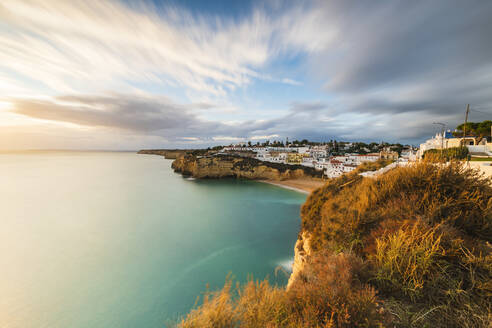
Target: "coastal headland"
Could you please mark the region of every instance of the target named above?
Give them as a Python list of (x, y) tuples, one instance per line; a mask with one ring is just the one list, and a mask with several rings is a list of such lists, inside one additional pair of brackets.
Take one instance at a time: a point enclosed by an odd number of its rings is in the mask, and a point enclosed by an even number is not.
[[(217, 321), (246, 323), (245, 327), (284, 327), (283, 323), (292, 323), (291, 327), (477, 327), (490, 327), (490, 302), (489, 285), (492, 265), (490, 248), (492, 195), (491, 178), (459, 161), (452, 161), (445, 165), (438, 165), (431, 156), (426, 160), (395, 167), (371, 178), (359, 174), (366, 169), (376, 170), (382, 162), (363, 164), (356, 170), (325, 181), (322, 187), (311, 192), (301, 209), (301, 226), (295, 246), (291, 275), (286, 288), (269, 285), (268, 279), (262, 282), (252, 281), (235, 289), (229, 279), (223, 289), (207, 295), (202, 304), (195, 307), (176, 327), (210, 327), (210, 317)], [(239, 178), (267, 181), (274, 184), (289, 182), (290, 187), (297, 188), (304, 181), (323, 181), (314, 168), (261, 161), (245, 156), (187, 152), (173, 161), (172, 168), (179, 173), (197, 178)]]
[(322, 172), (318, 171), (313, 168), (299, 165), (291, 165), (279, 163), (272, 163), (258, 160), (254, 158), (229, 155), (207, 155), (195, 150), (142, 150), (137, 153), (142, 154), (151, 154), (163, 156), (167, 159), (174, 159), (172, 166), (175, 172), (188, 176), (201, 179), (236, 178), (254, 180), (305, 193), (309, 193), (323, 185), (327, 181), (322, 178)]
[(138, 151), (138, 154), (143, 154), (156, 155), (163, 156), (167, 159), (175, 159), (180, 156), (182, 156), (189, 152), (191, 152), (191, 150), (171, 149), (144, 149)]
[(242, 327), (422, 327), (491, 327), (490, 281), (492, 262), (490, 245), (491, 237), (492, 190), (491, 179), (455, 160), (444, 166), (426, 160), (409, 165), (397, 167), (373, 178), (366, 178), (354, 171), (329, 180), (325, 185), (310, 194), (301, 209), (301, 227), (294, 249), (292, 272), (286, 288), (270, 285), (268, 281), (251, 281), (242, 286), (234, 286), (229, 279), (222, 289), (206, 295), (202, 304), (196, 306), (177, 326), (181, 328), (230, 327), (234, 325), (211, 325), (210, 322), (240, 322)]

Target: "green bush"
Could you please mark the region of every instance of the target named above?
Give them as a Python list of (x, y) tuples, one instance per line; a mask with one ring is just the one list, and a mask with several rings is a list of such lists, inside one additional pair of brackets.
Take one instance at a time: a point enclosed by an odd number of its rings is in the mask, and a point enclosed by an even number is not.
[(459, 160), (468, 159), (470, 158), (469, 152), (467, 147), (450, 147), (452, 148), (440, 149), (431, 149), (424, 152), (423, 156), (424, 160), (426, 158), (431, 154), (437, 157), (438, 158), (442, 158), (448, 161), (455, 159)]

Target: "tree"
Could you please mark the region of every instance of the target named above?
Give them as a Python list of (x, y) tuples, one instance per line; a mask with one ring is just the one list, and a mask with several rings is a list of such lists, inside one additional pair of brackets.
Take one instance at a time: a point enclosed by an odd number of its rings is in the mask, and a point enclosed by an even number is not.
[[(489, 136), (491, 135), (491, 131), (492, 121), (488, 120), (484, 120), (486, 121), (476, 123), (474, 122), (467, 122), (466, 126), (466, 130), (467, 136), (471, 136), (480, 137)], [(464, 124), (461, 124), (456, 127), (456, 131), (452, 133), (456, 137), (462, 137), (463, 135), (463, 130), (465, 126)]]

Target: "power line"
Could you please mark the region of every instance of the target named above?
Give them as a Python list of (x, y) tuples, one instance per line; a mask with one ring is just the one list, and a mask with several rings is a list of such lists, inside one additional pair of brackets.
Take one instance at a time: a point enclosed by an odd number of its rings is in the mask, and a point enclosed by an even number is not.
[(477, 112), (485, 114), (492, 114), (492, 112), (485, 112), (475, 109), (472, 108), (471, 110), (475, 112)]
[(490, 104), (489, 106), (488, 104), (486, 105), (478, 105), (474, 106), (474, 108), (483, 109), (492, 108)]

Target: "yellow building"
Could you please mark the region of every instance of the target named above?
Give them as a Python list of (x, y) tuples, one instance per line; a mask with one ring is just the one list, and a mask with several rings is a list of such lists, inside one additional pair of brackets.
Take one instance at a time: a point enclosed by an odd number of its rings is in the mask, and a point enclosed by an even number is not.
[(379, 153), (381, 159), (390, 159), (394, 161), (396, 161), (397, 160), (399, 156), (398, 157), (398, 152), (394, 151), (384, 151), (384, 150)]
[(296, 164), (300, 165), (301, 164), (303, 160), (304, 154), (294, 153), (288, 153), (287, 156), (286, 163), (289, 164)]
[(444, 139), (444, 148), (461, 147), (463, 144), (464, 141), (464, 145), (472, 145), (470, 146), (476, 145), (476, 141), (474, 137), (468, 137), (464, 138), (448, 138)]

